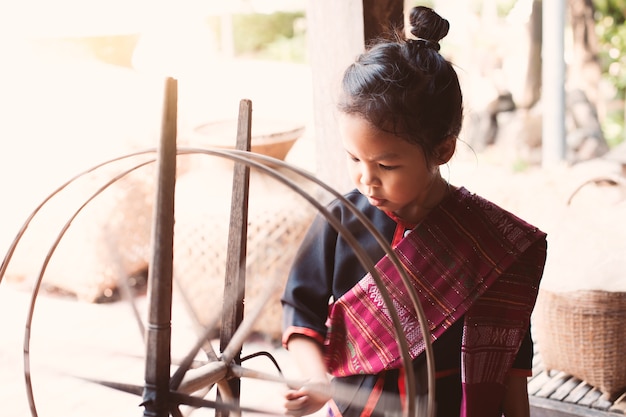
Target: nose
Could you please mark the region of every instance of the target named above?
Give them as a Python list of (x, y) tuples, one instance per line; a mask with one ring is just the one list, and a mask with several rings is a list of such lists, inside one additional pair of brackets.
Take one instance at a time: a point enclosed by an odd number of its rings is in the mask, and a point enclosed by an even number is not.
[(378, 180), (375, 172), (372, 168), (367, 166), (367, 164), (362, 164), (360, 171), (360, 175), (359, 182), (363, 185), (367, 186), (371, 186), (376, 185)]

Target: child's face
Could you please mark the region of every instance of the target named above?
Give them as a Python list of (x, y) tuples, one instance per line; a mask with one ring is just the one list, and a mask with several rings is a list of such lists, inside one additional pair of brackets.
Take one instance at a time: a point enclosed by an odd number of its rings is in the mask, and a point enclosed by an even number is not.
[(360, 192), (368, 198), (370, 204), (382, 210), (392, 212), (407, 222), (418, 222), (423, 216), (424, 210), (429, 208), (434, 197), (433, 192), (437, 188), (432, 185), (441, 180), (438, 167), (428, 166), (423, 150), (420, 146), (414, 145), (391, 133), (380, 131), (360, 116), (341, 114), (339, 121), (339, 126), (344, 146), (347, 153), (349, 172), (351, 179)]

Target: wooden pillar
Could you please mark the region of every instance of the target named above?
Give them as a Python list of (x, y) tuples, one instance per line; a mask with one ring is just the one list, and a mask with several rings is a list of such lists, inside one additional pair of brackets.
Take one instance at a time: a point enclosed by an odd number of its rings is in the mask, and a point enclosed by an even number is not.
[(362, 0), (308, 0), (307, 5), (307, 28), (309, 57), (312, 73), (316, 169), (316, 175), (323, 181), (341, 191), (346, 191), (350, 186), (346, 171), (345, 158), (338, 132), (336, 109), (337, 95), (343, 71), (364, 48)]
[(396, 28), (401, 28), (404, 26), (403, 17), (404, 1), (392, 0), (363, 0), (363, 5), (364, 37), (366, 43), (371, 40), (377, 38), (380, 34)]
[(391, 24), (401, 25), (403, 20), (403, 0), (308, 0), (307, 5), (307, 27), (310, 62), (313, 76), (314, 124), (316, 147), (316, 173), (319, 178), (340, 191), (347, 191), (353, 187), (349, 180), (346, 170), (345, 155), (338, 132), (336, 105), (341, 79), (345, 68), (363, 51), (366, 40), (376, 37)]
[(548, 167), (562, 163), (565, 159), (565, 72), (564, 49), (565, 0), (549, 0), (543, 1), (542, 20), (542, 106), (543, 110), (542, 137), (542, 166)]

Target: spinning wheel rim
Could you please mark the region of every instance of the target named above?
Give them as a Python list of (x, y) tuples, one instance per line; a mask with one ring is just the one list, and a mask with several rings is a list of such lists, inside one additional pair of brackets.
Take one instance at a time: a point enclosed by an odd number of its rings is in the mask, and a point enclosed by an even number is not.
[[(424, 337), (428, 376), (428, 416), (434, 415), (434, 359), (429, 329), (427, 328), (424, 313), (413, 288), (409, 284), (410, 280), (390, 246), (376, 230), (372, 224), (348, 201), (338, 192), (306, 171), (277, 159), (244, 151), (204, 148), (178, 148), (175, 155), (202, 154), (229, 159), (255, 169), (288, 187), (311, 205), (316, 208), (351, 246), (359, 260), (372, 275), (380, 289), (386, 306), (392, 306), (391, 300), (374, 267), (374, 262), (362, 249), (352, 234), (339, 223), (321, 203), (294, 181), (283, 174), (278, 169), (286, 169), (300, 178), (314, 184), (343, 202), (374, 236), (399, 271), (405, 286), (411, 295)], [(24, 372), (29, 403), (33, 417), (38, 415), (30, 375), (30, 346), (31, 326), (39, 290), (49, 262), (62, 238), (78, 214), (101, 193), (118, 181), (141, 167), (154, 163), (157, 159), (152, 159), (140, 163), (116, 176), (95, 192), (69, 217), (46, 256), (33, 291), (25, 330), (24, 351)], [(73, 182), (84, 175), (123, 159), (156, 152), (155, 148), (115, 158), (95, 166), (71, 179), (52, 193), (32, 212), (12, 243), (0, 267), (0, 283), (5, 273), (16, 247), (29, 226), (30, 222), (44, 205)], [(407, 370), (406, 374), (409, 405), (405, 412), (410, 416), (415, 415), (415, 386), (410, 357), (397, 315), (392, 307), (390, 309), (395, 329), (398, 333), (398, 338), (403, 359), (403, 365)], [(184, 369), (182, 378), (178, 375), (173, 378), (171, 389), (176, 390), (189, 369)]]

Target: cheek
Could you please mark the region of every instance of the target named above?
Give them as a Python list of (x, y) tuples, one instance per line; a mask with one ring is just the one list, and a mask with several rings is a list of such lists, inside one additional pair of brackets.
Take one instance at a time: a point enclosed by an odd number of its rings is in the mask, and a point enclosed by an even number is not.
[(347, 169), (349, 177), (351, 180), (355, 181), (359, 178), (360, 172), (356, 164), (350, 159), (348, 159), (347, 164)]
[(409, 181), (404, 177), (390, 176), (385, 183), (385, 187), (387, 188), (388, 192), (396, 196), (401, 197), (406, 196), (411, 193), (415, 189), (415, 185), (414, 181)]

